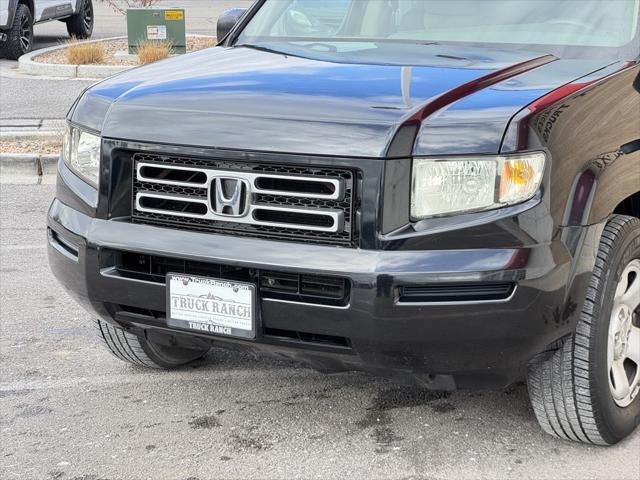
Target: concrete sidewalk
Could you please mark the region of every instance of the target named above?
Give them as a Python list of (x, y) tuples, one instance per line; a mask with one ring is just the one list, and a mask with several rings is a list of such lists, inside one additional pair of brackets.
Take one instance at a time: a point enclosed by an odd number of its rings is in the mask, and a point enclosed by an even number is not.
[(0, 118), (0, 140), (17, 140), (29, 137), (38, 137), (59, 136), (63, 134), (65, 120), (63, 118), (59, 119), (25, 118), (10, 119)]
[[(42, 183), (45, 177), (54, 177), (59, 154), (26, 153), (17, 153), (9, 151), (4, 151), (4, 145), (0, 155), (0, 184)], [(54, 138), (63, 136), (64, 119), (0, 119), (0, 141), (37, 141), (47, 142)]]

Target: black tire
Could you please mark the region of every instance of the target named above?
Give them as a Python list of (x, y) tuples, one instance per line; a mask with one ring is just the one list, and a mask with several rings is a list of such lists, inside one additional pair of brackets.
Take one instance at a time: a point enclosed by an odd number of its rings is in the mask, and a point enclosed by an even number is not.
[[(592, 274), (584, 306), (574, 332), (550, 358), (538, 362), (531, 367), (528, 377), (529, 394), (535, 414), (541, 427), (549, 434), (564, 439), (599, 445), (612, 445), (627, 437), (640, 422), (640, 394), (630, 397), (631, 403), (622, 407), (615, 401), (610, 388), (610, 374), (607, 357), (609, 332), (614, 304), (614, 294), (626, 267), (640, 257), (640, 219), (616, 215), (607, 223), (601, 238), (595, 267)], [(636, 364), (628, 374), (632, 388), (638, 382), (640, 365)], [(632, 317), (632, 326), (639, 327), (640, 307), (636, 307)], [(629, 280), (628, 285), (636, 280)]]
[(91, 37), (94, 23), (94, 14), (92, 0), (82, 0), (80, 10), (74, 15), (65, 20), (67, 28), (68, 34), (72, 37), (79, 39), (86, 39)]
[(156, 344), (101, 320), (96, 320), (96, 326), (99, 337), (111, 353), (119, 359), (137, 366), (158, 369), (171, 369), (187, 364), (204, 356), (209, 350), (196, 350), (178, 347), (172, 347)]
[(16, 60), (25, 54), (30, 52), (33, 47), (33, 18), (32, 13), (26, 5), (18, 4), (12, 26), (6, 31), (7, 39), (2, 44), (0, 52), (1, 56), (8, 59)]

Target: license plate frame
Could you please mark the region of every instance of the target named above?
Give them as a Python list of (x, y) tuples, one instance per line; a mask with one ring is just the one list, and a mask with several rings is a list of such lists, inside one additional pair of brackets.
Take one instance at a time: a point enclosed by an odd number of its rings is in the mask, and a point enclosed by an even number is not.
[(166, 320), (168, 326), (203, 334), (252, 340), (256, 338), (257, 296), (256, 284), (189, 274), (173, 273), (166, 273)]

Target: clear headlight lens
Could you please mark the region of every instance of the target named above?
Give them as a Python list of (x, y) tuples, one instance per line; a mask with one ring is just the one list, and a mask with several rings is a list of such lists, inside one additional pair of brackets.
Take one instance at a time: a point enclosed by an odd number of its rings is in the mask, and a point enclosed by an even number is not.
[(97, 189), (99, 180), (99, 172), (101, 145), (101, 138), (98, 136), (66, 123), (63, 145), (63, 158), (66, 165), (77, 175)]
[(412, 179), (411, 217), (415, 219), (469, 212), (488, 210), (523, 202), (533, 197), (538, 190), (543, 178), (545, 163), (545, 153), (535, 152), (508, 156), (428, 159), (413, 159)]

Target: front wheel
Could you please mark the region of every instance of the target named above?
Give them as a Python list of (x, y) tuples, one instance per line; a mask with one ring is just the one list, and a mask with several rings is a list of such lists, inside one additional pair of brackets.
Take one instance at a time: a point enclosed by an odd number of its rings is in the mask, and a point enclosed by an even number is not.
[(550, 358), (532, 366), (528, 378), (529, 393), (535, 414), (542, 428), (548, 433), (560, 438), (601, 445), (613, 445), (628, 436), (640, 422), (640, 219), (618, 215), (610, 219), (603, 232), (595, 265), (582, 312), (574, 332)]
[(26, 5), (20, 4), (17, 7), (13, 22), (9, 29), (6, 33), (7, 37), (4, 43), (1, 47), (0, 53), (7, 59), (16, 60), (25, 54), (30, 52), (33, 47), (33, 20), (32, 13)]
[(189, 349), (180, 347), (160, 345), (152, 342), (145, 338), (139, 337), (121, 328), (116, 327), (101, 320), (96, 320), (96, 326), (98, 335), (108, 350), (119, 359), (137, 366), (159, 369), (171, 369), (187, 364), (204, 356), (209, 349)]
[(67, 30), (70, 36), (79, 39), (86, 39), (91, 37), (94, 24), (94, 14), (92, 0), (82, 0), (79, 11), (74, 15), (65, 20), (67, 26)]

